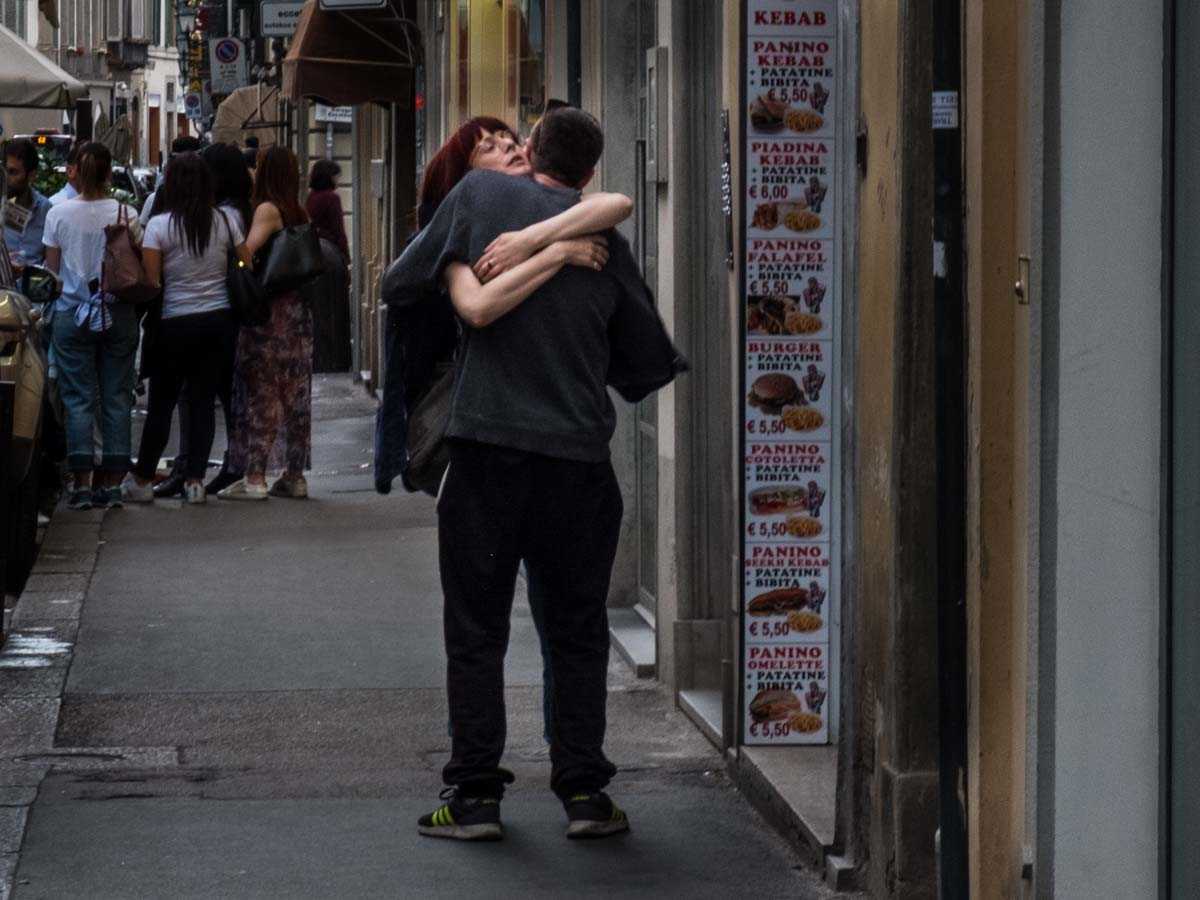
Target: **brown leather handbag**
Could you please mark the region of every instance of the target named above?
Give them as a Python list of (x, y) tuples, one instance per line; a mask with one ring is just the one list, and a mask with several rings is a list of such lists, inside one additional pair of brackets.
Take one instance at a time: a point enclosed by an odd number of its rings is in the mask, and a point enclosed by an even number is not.
[(148, 303), (159, 293), (160, 288), (150, 282), (143, 268), (141, 250), (132, 235), (126, 206), (118, 201), (118, 216), (115, 223), (105, 226), (105, 248), (102, 267), (101, 287), (104, 292), (123, 302), (138, 304)]

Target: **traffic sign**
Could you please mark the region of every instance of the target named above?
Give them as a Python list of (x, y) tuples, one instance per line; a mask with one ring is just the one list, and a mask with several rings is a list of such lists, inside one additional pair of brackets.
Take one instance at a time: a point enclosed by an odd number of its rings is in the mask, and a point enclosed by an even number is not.
[(263, 37), (290, 37), (294, 34), (299, 18), (304, 7), (305, 0), (261, 0), (260, 7), (260, 30)]
[(202, 95), (198, 92), (188, 92), (184, 97), (184, 107), (187, 118), (197, 120), (202, 117)]
[(227, 94), (246, 84), (248, 76), (247, 60), (244, 46), (241, 40), (230, 37), (210, 39), (209, 44), (212, 90), (216, 94)]

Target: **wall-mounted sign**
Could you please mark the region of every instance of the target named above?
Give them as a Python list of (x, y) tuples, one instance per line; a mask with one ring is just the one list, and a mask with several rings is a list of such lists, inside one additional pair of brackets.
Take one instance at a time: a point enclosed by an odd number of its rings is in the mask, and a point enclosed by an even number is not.
[(260, 32), (263, 37), (280, 37), (289, 38), (293, 36), (306, 0), (260, 0)]
[(315, 104), (314, 119), (317, 123), (352, 124), (353, 120), (353, 106), (339, 106), (333, 107), (322, 104)]
[(840, 440), (840, 326), (838, 162), (839, 108), (836, 0), (748, 0), (746, 11), (742, 173), (745, 226), (742, 232), (745, 396), (743, 405), (744, 465), (742, 641), (744, 742), (750, 744), (827, 743), (830, 737), (832, 657), (839, 622)]
[(236, 38), (227, 37), (210, 39), (209, 50), (211, 76), (211, 91), (217, 94), (228, 94), (247, 83), (248, 75), (247, 56), (243, 42)]
[(203, 106), (202, 95), (198, 92), (189, 92), (184, 95), (184, 110), (187, 118), (193, 120), (198, 120), (202, 118), (202, 110)]

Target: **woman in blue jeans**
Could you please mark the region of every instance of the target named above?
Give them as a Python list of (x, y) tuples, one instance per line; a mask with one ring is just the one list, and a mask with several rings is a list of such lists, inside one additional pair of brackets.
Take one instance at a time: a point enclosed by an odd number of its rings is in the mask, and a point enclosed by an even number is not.
[[(132, 304), (111, 301), (99, 290), (105, 243), (104, 227), (125, 219), (137, 241), (141, 238), (136, 211), (108, 197), (112, 160), (110, 151), (101, 143), (89, 142), (81, 148), (78, 159), (79, 196), (53, 207), (47, 217), (43, 240), (46, 247), (46, 266), (62, 278), (62, 293), (53, 310), (52, 345), (58, 373), (59, 389), (66, 415), (67, 460), (74, 479), (67, 506), (78, 510), (121, 505), (120, 483), (129, 467), (131, 446), (131, 416), (135, 378), (134, 362), (139, 339), (136, 310)], [(99, 469), (95, 467), (93, 432), (98, 415), (103, 447)]]

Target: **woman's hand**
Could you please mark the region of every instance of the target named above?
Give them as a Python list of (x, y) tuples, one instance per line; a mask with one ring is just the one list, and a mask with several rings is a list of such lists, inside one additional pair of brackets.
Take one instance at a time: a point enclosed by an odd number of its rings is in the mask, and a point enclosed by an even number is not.
[(555, 246), (564, 256), (566, 264), (584, 267), (600, 271), (609, 259), (607, 239), (601, 235), (590, 235), (585, 237), (555, 242)]
[(524, 262), (540, 249), (536, 237), (530, 234), (528, 228), (520, 231), (505, 232), (491, 242), (473, 268), (474, 273), (481, 283), (485, 283)]

